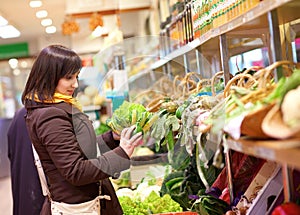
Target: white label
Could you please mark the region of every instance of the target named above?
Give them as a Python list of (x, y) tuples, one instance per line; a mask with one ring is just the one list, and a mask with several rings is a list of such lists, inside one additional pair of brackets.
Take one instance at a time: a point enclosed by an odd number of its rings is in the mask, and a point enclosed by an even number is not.
[(128, 84), (128, 78), (127, 71), (125, 70), (114, 70), (113, 73), (113, 77), (114, 91), (121, 92), (128, 92), (129, 89)]

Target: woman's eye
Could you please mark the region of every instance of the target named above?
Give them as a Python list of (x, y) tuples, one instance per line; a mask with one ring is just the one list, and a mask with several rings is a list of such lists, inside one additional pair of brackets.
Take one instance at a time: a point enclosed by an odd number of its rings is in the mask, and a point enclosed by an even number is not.
[(78, 75), (74, 76), (76, 75), (67, 75), (65, 78), (68, 80), (74, 79), (74, 78), (78, 79)]

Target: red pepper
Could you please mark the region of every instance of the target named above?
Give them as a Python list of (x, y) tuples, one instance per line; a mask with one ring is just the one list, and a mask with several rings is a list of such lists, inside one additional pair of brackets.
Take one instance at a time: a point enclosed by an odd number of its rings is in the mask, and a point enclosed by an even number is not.
[(284, 203), (281, 205), (277, 206), (274, 210), (271, 215), (300, 215), (300, 206), (295, 203), (291, 202), (286, 202), (288, 203)]
[(228, 188), (225, 188), (222, 192), (222, 193), (219, 198), (220, 199), (228, 203), (229, 205), (230, 203), (230, 193)]

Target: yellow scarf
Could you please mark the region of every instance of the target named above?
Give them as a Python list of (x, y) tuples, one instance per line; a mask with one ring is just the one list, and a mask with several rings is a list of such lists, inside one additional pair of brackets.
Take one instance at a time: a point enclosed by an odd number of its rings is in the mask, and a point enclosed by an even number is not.
[[(79, 103), (77, 99), (71, 96), (66, 95), (56, 92), (55, 91), (53, 98), (53, 100), (46, 100), (43, 102), (48, 103), (56, 103), (65, 102), (74, 106), (77, 108), (81, 111), (82, 111), (82, 107), (80, 103)], [(35, 101), (40, 102), (40, 100), (38, 98), (37, 94), (35, 94), (34, 99)]]

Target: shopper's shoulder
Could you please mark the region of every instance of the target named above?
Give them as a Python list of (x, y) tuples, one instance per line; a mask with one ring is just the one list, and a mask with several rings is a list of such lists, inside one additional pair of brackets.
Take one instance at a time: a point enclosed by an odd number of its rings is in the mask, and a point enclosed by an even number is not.
[(54, 105), (50, 105), (42, 108), (38, 108), (32, 113), (41, 117), (48, 117), (52, 116), (50, 117), (57, 116), (65, 116), (69, 114), (65, 111), (65, 110)]

